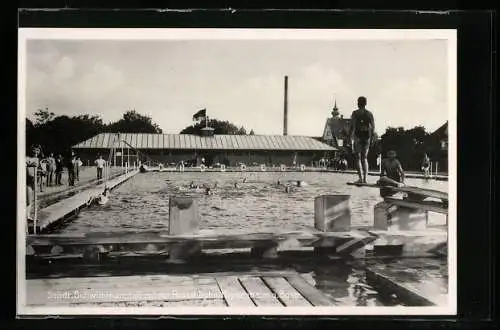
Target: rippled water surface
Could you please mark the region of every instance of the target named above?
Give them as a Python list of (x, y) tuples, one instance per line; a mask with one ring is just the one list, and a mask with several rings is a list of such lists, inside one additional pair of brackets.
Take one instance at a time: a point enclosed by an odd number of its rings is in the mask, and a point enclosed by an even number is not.
[[(201, 217), (200, 230), (213, 230), (220, 233), (268, 232), (280, 230), (289, 231), (311, 229), (314, 224), (314, 198), (322, 194), (346, 194), (351, 196), (352, 226), (373, 225), (373, 206), (381, 200), (378, 189), (345, 185), (348, 182), (356, 180), (356, 176), (351, 174), (329, 173), (259, 173), (244, 173), (157, 172), (153, 173), (138, 174), (112, 191), (108, 204), (83, 210), (78, 217), (60, 231), (65, 232), (163, 230), (168, 228), (168, 203), (170, 195), (198, 197)], [(425, 187), (444, 191), (448, 191), (448, 182), (431, 180), (407, 179), (407, 184), (421, 187)], [(212, 196), (205, 196), (202, 190), (184, 188), (192, 181), (198, 184), (217, 185)], [(283, 186), (275, 185), (278, 180), (285, 182), (289, 180), (301, 180), (307, 184), (303, 187), (294, 187), (290, 193), (286, 193)], [(377, 177), (369, 177), (370, 181), (376, 182)], [(238, 181), (238, 187), (233, 186)]]

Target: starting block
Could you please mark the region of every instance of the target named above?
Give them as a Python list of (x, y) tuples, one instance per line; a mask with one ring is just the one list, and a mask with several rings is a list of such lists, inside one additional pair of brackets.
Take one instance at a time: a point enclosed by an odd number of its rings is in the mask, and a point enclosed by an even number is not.
[(378, 230), (397, 231), (420, 230), (426, 230), (429, 217), (428, 211), (424, 210), (396, 205), (385, 201), (375, 204), (374, 211), (374, 228)]

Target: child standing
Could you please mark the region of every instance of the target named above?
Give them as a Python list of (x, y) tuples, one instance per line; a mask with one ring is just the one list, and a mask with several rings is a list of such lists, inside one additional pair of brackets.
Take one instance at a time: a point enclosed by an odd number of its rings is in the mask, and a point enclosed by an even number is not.
[(427, 178), (429, 177), (429, 174), (430, 160), (427, 154), (424, 154), (424, 157), (422, 162), (422, 166), (421, 168), (424, 173), (424, 177)]

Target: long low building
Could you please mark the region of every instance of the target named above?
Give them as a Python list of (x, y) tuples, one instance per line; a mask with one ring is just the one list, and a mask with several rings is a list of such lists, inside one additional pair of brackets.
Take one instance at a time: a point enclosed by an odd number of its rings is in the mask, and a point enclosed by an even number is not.
[(227, 166), (233, 166), (243, 163), (248, 164), (285, 165), (302, 164), (309, 165), (313, 162), (329, 155), (336, 149), (311, 137), (304, 136), (276, 135), (215, 135), (209, 131), (201, 136), (189, 134), (157, 134), (135, 133), (102, 133), (73, 146), (73, 150), (79, 155), (84, 163), (92, 162), (101, 154), (105, 159), (110, 155), (110, 151), (115, 149), (116, 153), (110, 158), (119, 166), (123, 161), (132, 164), (138, 160), (144, 161), (149, 160), (166, 164), (175, 163), (182, 161), (195, 161), (199, 164), (204, 157), (206, 165), (221, 163)]

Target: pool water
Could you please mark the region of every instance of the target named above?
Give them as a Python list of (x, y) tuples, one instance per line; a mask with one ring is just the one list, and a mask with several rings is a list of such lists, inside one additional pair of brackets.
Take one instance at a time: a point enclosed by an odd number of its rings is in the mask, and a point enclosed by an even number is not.
[[(154, 172), (150, 173), (140, 173), (113, 190), (107, 204), (86, 209), (60, 231), (70, 233), (96, 231), (143, 231), (168, 229), (169, 196), (191, 196), (198, 199), (201, 218), (200, 229), (224, 234), (237, 233), (289, 231), (314, 229), (314, 197), (324, 194), (347, 194), (351, 196), (350, 201), (353, 226), (369, 226), (373, 224), (373, 206), (382, 200), (378, 189), (352, 186), (345, 184), (356, 180), (356, 175), (335, 173), (267, 172), (240, 173), (234, 172), (217, 173), (199, 172)], [(448, 182), (417, 179), (407, 179), (407, 184), (444, 191), (448, 191)], [(278, 179), (282, 182), (301, 180), (307, 184), (302, 187), (293, 187), (291, 192), (286, 193), (283, 186), (276, 185)], [(201, 185), (206, 184), (212, 187), (217, 183), (217, 187), (212, 189), (214, 195), (206, 196), (203, 190), (185, 188), (192, 182)], [(374, 183), (378, 177), (368, 177)], [(233, 185), (238, 181), (238, 187)]]
[[(351, 196), (350, 201), (353, 226), (369, 226), (373, 224), (373, 206), (382, 200), (378, 189), (352, 186), (345, 184), (357, 180), (356, 175), (335, 173), (301, 173), (259, 172), (247, 173), (227, 172), (223, 173), (195, 172), (153, 172), (138, 174), (112, 191), (108, 203), (101, 206), (94, 206), (83, 211), (76, 218), (60, 229), (58, 233), (68, 233), (96, 231), (110, 232), (164, 230), (168, 230), (169, 196), (191, 196), (199, 199), (199, 210), (201, 217), (200, 230), (222, 234), (239, 233), (310, 230), (314, 228), (314, 197), (324, 194), (346, 194)], [(367, 283), (364, 269), (352, 266), (341, 260), (330, 265), (312, 266), (293, 266), (312, 284), (335, 300), (338, 306), (397, 306), (404, 305), (397, 297), (378, 291)], [(445, 261), (437, 261), (439, 266), (431, 266), (425, 263), (419, 270), (420, 277), (418, 281), (430, 281), (447, 290), (447, 267)], [(407, 184), (448, 192), (448, 182), (417, 179), (407, 179)], [(291, 192), (286, 193), (283, 186), (275, 185), (278, 180), (284, 182), (301, 180), (307, 184), (302, 187), (294, 187)], [(185, 188), (192, 182), (201, 185), (206, 184), (212, 187), (217, 183), (217, 187), (212, 189), (214, 194), (206, 197), (203, 190)], [(369, 177), (369, 181), (375, 182), (378, 177)]]

